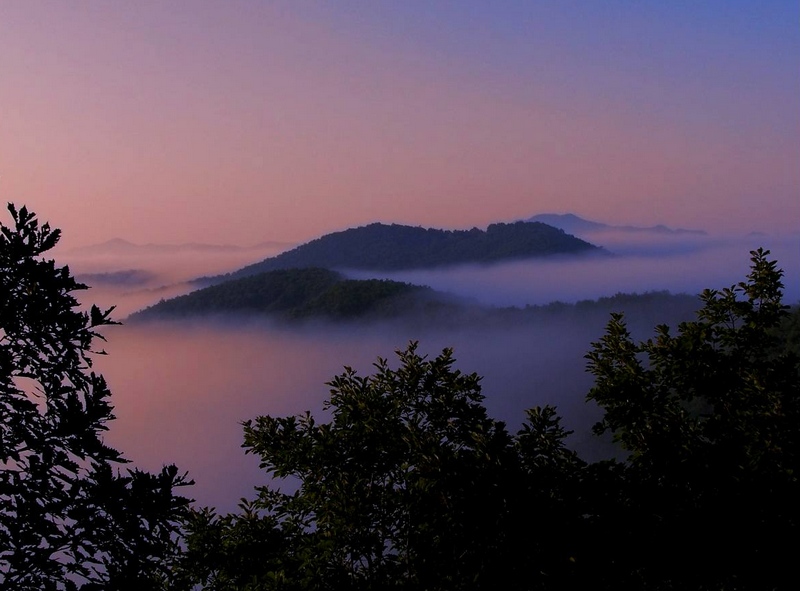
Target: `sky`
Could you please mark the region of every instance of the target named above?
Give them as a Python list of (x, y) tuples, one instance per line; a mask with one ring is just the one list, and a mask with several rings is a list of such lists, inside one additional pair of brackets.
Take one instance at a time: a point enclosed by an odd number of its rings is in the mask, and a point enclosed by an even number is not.
[(18, 2), (0, 0), (0, 200), (24, 204), (64, 231), (64, 243), (76, 247), (120, 237), (138, 243), (208, 242), (247, 245), (269, 240), (299, 243), (333, 231), (377, 221), (464, 229), (548, 212), (571, 213), (609, 223), (697, 228), (722, 234), (789, 233), (800, 231), (800, 4), (794, 0), (624, 1), (401, 1), (274, 2), (260, 1)]

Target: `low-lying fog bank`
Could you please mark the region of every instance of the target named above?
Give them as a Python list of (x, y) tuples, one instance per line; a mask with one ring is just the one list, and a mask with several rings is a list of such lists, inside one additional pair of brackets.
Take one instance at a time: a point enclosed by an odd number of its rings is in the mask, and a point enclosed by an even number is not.
[[(105, 375), (111, 388), (117, 417), (106, 438), (140, 466), (155, 470), (165, 463), (176, 463), (198, 481), (191, 494), (199, 503), (214, 505), (224, 510), (233, 509), (241, 496), (250, 496), (253, 486), (265, 482), (254, 457), (243, 454), (240, 422), (261, 414), (288, 415), (310, 410), (320, 415), (329, 391), (324, 384), (349, 365), (366, 375), (379, 355), (393, 360), (395, 350), (405, 348), (410, 340), (419, 340), (420, 351), (435, 357), (445, 346), (454, 348), (458, 369), (483, 375), (484, 400), (491, 416), (506, 421), (513, 431), (522, 423), (524, 409), (537, 405), (556, 404), (565, 418), (566, 425), (577, 432), (570, 442), (586, 456), (608, 452), (588, 431), (598, 417), (597, 410), (583, 401), (593, 381), (585, 371), (584, 356), (593, 340), (601, 337), (606, 319), (594, 313), (585, 319), (543, 321), (536, 324), (502, 329), (473, 328), (409, 331), (397, 325), (376, 325), (367, 327), (310, 325), (295, 329), (277, 328), (264, 320), (225, 324), (221, 322), (190, 323), (184, 322), (113, 327), (106, 330), (108, 356), (98, 359), (96, 367)], [(632, 329), (641, 337), (651, 334), (652, 323), (639, 317)]]
[[(366, 326), (310, 324), (293, 328), (279, 328), (262, 318), (234, 322), (200, 321), (193, 323), (168, 322), (106, 329), (108, 357), (99, 358), (95, 366), (108, 378), (118, 419), (109, 426), (108, 441), (145, 469), (157, 469), (164, 463), (176, 463), (198, 481), (190, 494), (200, 502), (229, 510), (263, 480), (256, 458), (243, 454), (240, 422), (261, 414), (286, 415), (311, 410), (319, 414), (329, 393), (325, 384), (347, 364), (367, 374), (378, 356), (392, 358), (394, 350), (405, 348), (410, 340), (419, 340), (421, 352), (436, 356), (443, 347), (453, 347), (460, 370), (481, 374), (489, 413), (517, 430), (527, 407), (554, 403), (575, 433), (570, 442), (586, 457), (608, 453), (609, 449), (590, 435), (590, 427), (598, 417), (597, 409), (583, 402), (593, 380), (585, 371), (584, 355), (603, 332), (607, 316), (596, 314), (584, 317), (576, 314), (521, 325), (424, 327), (383, 324)], [(785, 271), (786, 302), (800, 302), (800, 237), (778, 240), (759, 237), (751, 240), (712, 243), (693, 251), (583, 259), (558, 259), (420, 273), (394, 273), (386, 277), (421, 284), (493, 305), (546, 304), (555, 300), (570, 302), (626, 292), (661, 290), (696, 293), (707, 287), (723, 288), (743, 280), (749, 269), (749, 250), (764, 244)], [(81, 294), (85, 303), (120, 304), (116, 318), (159, 300), (165, 292), (129, 291), (126, 286), (108, 286)], [(679, 311), (653, 308), (638, 314), (628, 309), (635, 337), (649, 337), (656, 323), (677, 323)]]
[(545, 304), (557, 300), (572, 302), (584, 299), (594, 299), (616, 293), (668, 290), (674, 293), (698, 293), (707, 288), (723, 288), (743, 280), (749, 269), (750, 251), (762, 246), (771, 250), (770, 258), (776, 259), (785, 272), (786, 298), (788, 302), (800, 302), (800, 235), (783, 237), (758, 236), (733, 239), (671, 240), (669, 244), (650, 242), (646, 245), (629, 242), (615, 244), (617, 256), (554, 257), (487, 266), (467, 266), (431, 271), (414, 271), (378, 274), (359, 271), (348, 271), (347, 275), (353, 278), (377, 277), (424, 285), (474, 299), (483, 304), (506, 306), (524, 306), (528, 304)]
[[(749, 251), (762, 246), (769, 249), (786, 273), (786, 298), (788, 302), (800, 302), (800, 234), (785, 236), (750, 236), (742, 238), (668, 237), (656, 240), (635, 236), (616, 234), (608, 237), (604, 245), (617, 256), (568, 257), (562, 256), (483, 266), (465, 266), (432, 270), (383, 273), (364, 271), (346, 271), (347, 276), (355, 279), (384, 278), (427, 286), (487, 305), (508, 306), (543, 305), (557, 300), (568, 302), (602, 297), (618, 293), (668, 290), (674, 293), (698, 293), (706, 287), (722, 288), (742, 280), (749, 269)], [(79, 278), (83, 276), (92, 289), (83, 299), (104, 306), (117, 305), (116, 317), (121, 318), (157, 302), (193, 291), (197, 286), (185, 282), (199, 276), (231, 271), (254, 260), (254, 253), (244, 252), (199, 255), (190, 253), (164, 254), (159, 256), (95, 257), (59, 257), (59, 263), (68, 263)]]

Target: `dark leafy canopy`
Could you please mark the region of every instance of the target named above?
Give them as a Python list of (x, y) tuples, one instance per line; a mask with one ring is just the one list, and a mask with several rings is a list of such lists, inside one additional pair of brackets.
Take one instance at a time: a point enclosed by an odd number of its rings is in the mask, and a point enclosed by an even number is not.
[(752, 251), (752, 269), (746, 281), (721, 291), (707, 290), (701, 296), (704, 305), (696, 321), (681, 324), (674, 336), (666, 326), (658, 326), (656, 338), (637, 344), (632, 341), (621, 316), (614, 316), (605, 335), (588, 355), (590, 371), (598, 378), (590, 396), (606, 411), (597, 431), (609, 431), (630, 455), (615, 493), (624, 499), (624, 511), (618, 510), (615, 523), (606, 519), (602, 533), (615, 532), (615, 557), (606, 557), (635, 586), (642, 588), (659, 585), (683, 588), (777, 589), (796, 576), (797, 537), (800, 514), (800, 375), (797, 355), (789, 350), (784, 332), (778, 330), (787, 311), (782, 302), (782, 272), (767, 257), (769, 251)]
[[(331, 382), (330, 423), (318, 424), (312, 416), (276, 418), (265, 416), (245, 424), (245, 448), (261, 457), (261, 466), (272, 476), (300, 484), (295, 493), (264, 486), (254, 502), (244, 504), (242, 514), (217, 518), (211, 511), (197, 512), (189, 529), (189, 568), (207, 589), (447, 589), (520, 588), (519, 582), (542, 579), (541, 568), (551, 574), (570, 566), (550, 516), (562, 514), (561, 481), (581, 463), (562, 446), (565, 435), (551, 409), (530, 411), (530, 422), (517, 439), (509, 435), (503, 423), (489, 419), (482, 404), (478, 375), (458, 372), (449, 349), (432, 360), (419, 355), (414, 344), (399, 353), (400, 367), (392, 370), (385, 359), (378, 359), (375, 374), (363, 378), (350, 368)], [(553, 561), (531, 564), (529, 548), (537, 545), (520, 545), (518, 534), (526, 530), (527, 512), (516, 509), (534, 500), (545, 515), (536, 528)], [(542, 493), (540, 485), (546, 477), (550, 488)]]
[[(243, 268), (227, 278), (236, 278), (279, 269), (318, 267), (333, 269), (358, 269), (392, 271), (407, 269), (433, 268), (461, 264), (483, 264), (560, 254), (585, 254), (602, 251), (597, 247), (545, 224), (518, 222), (509, 224), (492, 224), (484, 231), (477, 229), (453, 231), (376, 223), (329, 234), (276, 256)], [(225, 281), (225, 276), (205, 279), (214, 283)]]
[(76, 282), (66, 267), (56, 267), (53, 261), (40, 258), (58, 242), (60, 231), (38, 223), (34, 213), (9, 205), (13, 226), (0, 225), (0, 457), (0, 589), (154, 589), (167, 579), (170, 558), (177, 550), (175, 533), (189, 501), (173, 494), (174, 488), (187, 483), (174, 466), (166, 467), (158, 475), (132, 470), (121, 476), (113, 467), (125, 461), (119, 452), (104, 444), (101, 435), (113, 417), (109, 399), (110, 393), (103, 378), (90, 370), (92, 347), (98, 328), (112, 323), (107, 312), (94, 307), (88, 312), (79, 311), (73, 293), (86, 287)]
[(282, 323), (296, 323), (317, 318), (335, 322), (368, 323), (384, 321), (397, 321), (408, 326), (445, 327), (521, 326), (550, 321), (580, 322), (584, 326), (603, 326), (611, 310), (625, 309), (627, 316), (635, 322), (638, 317), (650, 318), (656, 313), (672, 321), (691, 317), (696, 310), (696, 297), (685, 294), (671, 294), (665, 291), (636, 294), (622, 294), (569, 304), (558, 302), (536, 306), (497, 308), (462, 299), (424, 286), (379, 279), (351, 280), (334, 271), (317, 268), (303, 268), (270, 271), (230, 280), (160, 302), (133, 314), (128, 318), (129, 322), (195, 317), (220, 317), (265, 316)]
[(551, 407), (529, 410), (523, 429), (513, 436), (485, 413), (477, 375), (456, 371), (450, 350), (431, 360), (419, 355), (414, 344), (399, 354), (400, 367), (395, 370), (379, 359), (373, 375), (362, 378), (349, 368), (331, 382), (330, 423), (318, 423), (310, 414), (284, 418), (262, 417), (245, 424), (245, 447), (270, 475), (296, 485), (288, 492), (276, 486), (263, 487), (254, 501), (242, 503), (242, 513), (218, 517), (210, 509), (192, 513), (182, 575), (207, 589), (628, 589), (765, 590), (794, 588), (798, 528), (800, 413), (800, 364), (785, 335), (790, 331), (781, 299), (781, 272), (762, 250), (752, 252), (753, 268), (746, 281), (723, 291), (705, 291), (697, 321), (681, 323), (675, 336), (663, 325), (649, 342), (633, 343), (621, 315), (615, 315), (587, 357), (597, 381), (589, 396), (606, 411), (597, 431), (609, 431), (630, 456), (623, 460), (584, 464), (563, 444), (567, 434)]
[(349, 280), (337, 272), (319, 268), (304, 268), (271, 271), (232, 280), (200, 289), (191, 293), (158, 303), (131, 316), (131, 321), (174, 317), (221, 314), (267, 314), (279, 319), (292, 320), (320, 317), (332, 320), (355, 319), (385, 319), (409, 313), (422, 306), (426, 300), (434, 300), (434, 292), (429, 288), (388, 280)]

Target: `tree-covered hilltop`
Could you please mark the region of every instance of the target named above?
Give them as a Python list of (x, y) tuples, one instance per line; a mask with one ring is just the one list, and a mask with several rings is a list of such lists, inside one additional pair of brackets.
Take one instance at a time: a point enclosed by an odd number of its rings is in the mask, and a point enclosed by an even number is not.
[(0, 224), (0, 591), (78, 591), (166, 588), (182, 545), (179, 539), (180, 527), (186, 518), (190, 500), (177, 494), (190, 481), (172, 464), (155, 473), (124, 467), (128, 461), (122, 453), (109, 446), (104, 436), (113, 418), (110, 389), (102, 376), (91, 369), (103, 328), (117, 323), (109, 318), (113, 309), (102, 310), (94, 306), (82, 312), (75, 295), (88, 288), (73, 277), (68, 267), (60, 267), (46, 257), (60, 240), (60, 231), (40, 222), (33, 212), (8, 204), (12, 225)]
[(550, 319), (601, 324), (610, 312), (625, 310), (634, 320), (660, 317), (674, 322), (689, 318), (696, 306), (696, 295), (674, 294), (664, 291), (616, 295), (571, 303), (555, 302), (521, 308), (486, 306), (423, 286), (387, 280), (349, 280), (336, 271), (315, 268), (270, 271), (213, 285), (182, 296), (160, 302), (130, 316), (130, 321), (227, 316), (260, 315), (290, 322), (314, 319), (354, 322), (399, 320), (412, 327), (458, 328), (462, 327), (513, 326)]
[(565, 233), (561, 230), (541, 223), (518, 222), (509, 224), (492, 224), (485, 231), (475, 228), (468, 230), (446, 230), (376, 223), (325, 235), (284, 253), (243, 268), (225, 277), (205, 278), (198, 281), (217, 282), (226, 278), (237, 278), (271, 270), (308, 267), (361, 269), (384, 271), (441, 267), (451, 265), (474, 263), (487, 263), (559, 254), (575, 254), (601, 251), (598, 247)]
[(252, 314), (267, 315), (286, 320), (319, 317), (331, 319), (348, 319), (368, 317), (392, 317), (404, 314), (434, 292), (430, 288), (387, 280), (349, 280), (337, 272), (319, 268), (307, 268), (270, 271), (228, 281), (168, 300), (164, 300), (131, 316), (131, 320), (196, 317), (212, 315), (233, 315)]

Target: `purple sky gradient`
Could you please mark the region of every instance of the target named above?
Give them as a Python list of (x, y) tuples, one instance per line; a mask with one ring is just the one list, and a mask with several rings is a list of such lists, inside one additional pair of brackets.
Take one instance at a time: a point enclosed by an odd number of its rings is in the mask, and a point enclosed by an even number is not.
[(266, 240), (301, 242), (328, 232), (375, 221), (464, 229), (546, 212), (568, 212), (610, 223), (702, 228), (715, 233), (794, 232), (800, 227), (800, 5), (794, 1), (637, 2), (281, 2), (167, 2), (5, 2), (0, 5), (0, 199), (26, 205), (65, 231), (65, 244), (78, 246), (118, 237), (137, 242), (204, 242), (252, 244)]

